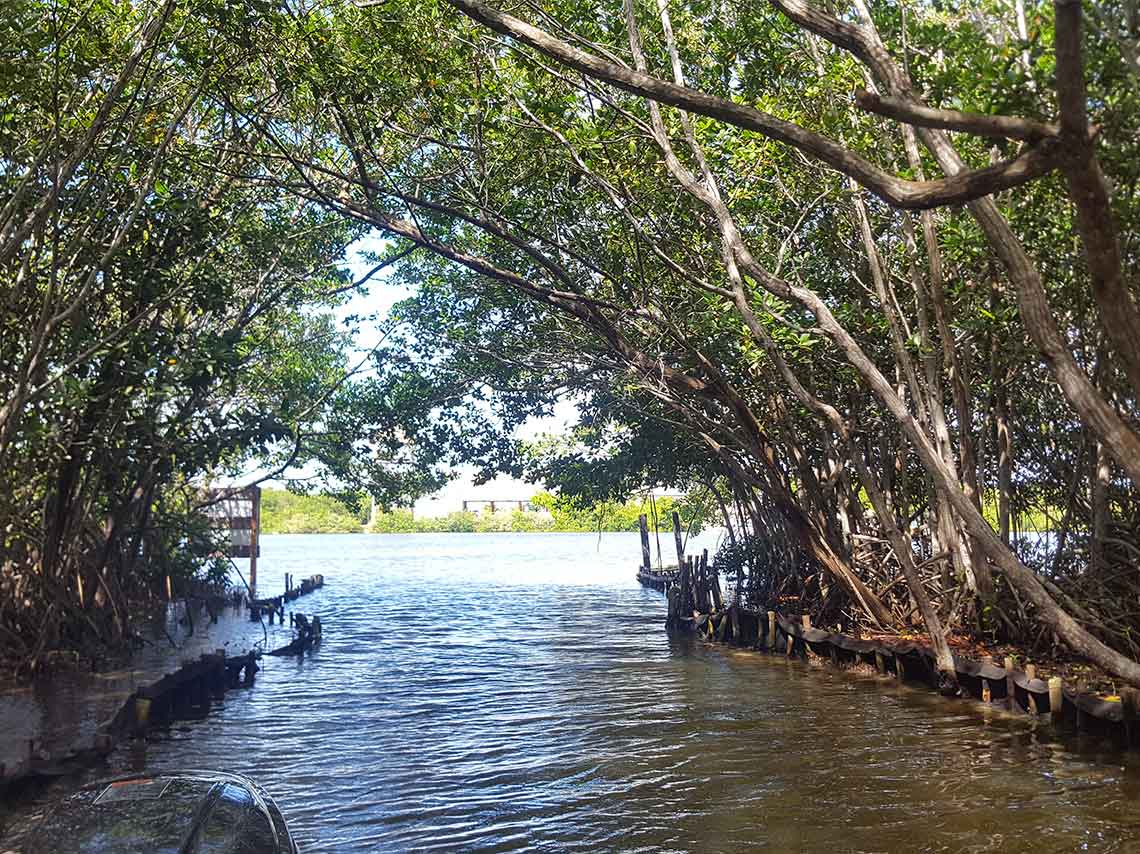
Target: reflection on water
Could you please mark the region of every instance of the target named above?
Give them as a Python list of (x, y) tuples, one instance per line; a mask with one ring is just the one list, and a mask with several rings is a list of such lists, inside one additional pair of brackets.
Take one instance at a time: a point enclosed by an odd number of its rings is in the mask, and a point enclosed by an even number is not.
[(326, 574), (327, 588), (295, 603), (298, 610), (321, 613), (326, 635), (319, 651), (303, 661), (271, 660), (252, 691), (232, 693), (210, 717), (114, 755), (114, 769), (213, 767), (254, 775), (277, 797), (305, 851), (562, 849), (644, 851), (731, 851), (754, 847), (778, 851), (1140, 851), (1140, 772), (1135, 758), (1100, 751), (1097, 743), (1059, 746), (1032, 725), (877, 680), (809, 668), (777, 658), (671, 639), (663, 632), (664, 601), (632, 580), (640, 549), (634, 535), (483, 535), (299, 536), (264, 537), (262, 564), (275, 573)]
[(249, 622), (246, 608), (216, 607), (216, 623), (200, 603), (189, 615), (183, 602), (168, 606), (137, 626), (144, 645), (128, 660), (119, 666), (94, 673), (65, 669), (29, 685), (7, 685), (0, 687), (0, 766), (5, 766), (10, 776), (32, 756), (41, 760), (93, 748), (100, 727), (112, 718), (134, 691), (176, 669), (183, 662), (222, 648), (234, 656), (253, 649), (272, 648), (289, 642), (292, 632), (286, 627)]

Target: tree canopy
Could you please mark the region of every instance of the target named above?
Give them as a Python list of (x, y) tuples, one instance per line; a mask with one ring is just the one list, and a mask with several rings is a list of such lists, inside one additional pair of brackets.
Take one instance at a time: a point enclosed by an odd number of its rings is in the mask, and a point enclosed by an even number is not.
[[(87, 351), (117, 326), (60, 355), (43, 353), (34, 317), (151, 281), (164, 244), (156, 221), (184, 227), (173, 200), (234, 195), (216, 227), (229, 228), (243, 199), (310, 225), (312, 245), (287, 237), (218, 275), (292, 276), (310, 300), (343, 289), (305, 267), (303, 258), (331, 258), (364, 228), (390, 238), (383, 272), (415, 293), (395, 310), (366, 380), (323, 393), (292, 376), (320, 406), (300, 410), (345, 438), (328, 460), (383, 459), (356, 482), (379, 486), (385, 472), (415, 472), (426, 489), (431, 461), (450, 457), (538, 477), (592, 500), (623, 498), (648, 484), (701, 486), (713, 493), (736, 534), (782, 545), (754, 568), (737, 593), (753, 606), (773, 595), (798, 595), (829, 621), (886, 628), (922, 621), (952, 679), (945, 630), (962, 625), (1034, 643), (1060, 643), (1138, 685), (1137, 611), (1140, 343), (1136, 266), (1140, 24), (1134, 4), (972, 2), (966, 7), (899, 2), (839, 4), (563, 0), (509, 7), (472, 0), (321, 1), (227, 7), (143, 4), (105, 9), (119, 47), (90, 56), (86, 32), (29, 18), (21, 32), (53, 83), (12, 90), (3, 154), (12, 195), (0, 258), (14, 294), (14, 376), (5, 413), (31, 413), (86, 436), (82, 415), (43, 414), (27, 391), (99, 360)], [(512, 427), (564, 397), (578, 402), (584, 421), (571, 442), (524, 449), (510, 439)], [(284, 428), (227, 445), (253, 451), (297, 434), (298, 417), (277, 393), (267, 395)], [(289, 320), (264, 318), (272, 333), (317, 321), (297, 297)], [(156, 352), (128, 304), (121, 315), (138, 346)], [(1048, 519), (1049, 537), (1018, 536), (1028, 519)], [(159, 162), (202, 184), (184, 195)], [(202, 246), (226, 247), (218, 234), (204, 234)], [(322, 360), (303, 356), (296, 367), (314, 371)], [(143, 304), (161, 304), (161, 280)]]

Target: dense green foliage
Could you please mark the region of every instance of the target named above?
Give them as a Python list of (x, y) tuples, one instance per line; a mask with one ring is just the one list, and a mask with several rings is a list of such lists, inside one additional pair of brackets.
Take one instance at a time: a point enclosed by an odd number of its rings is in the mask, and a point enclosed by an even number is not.
[[(519, 10), (537, 30), (477, 0), (223, 4), (54, 5), (21, 0), (6, 19), (0, 179), (6, 183), (0, 249), (5, 295), (0, 461), (13, 530), (6, 546), (0, 626), (54, 645), (64, 627), (119, 620), (114, 581), (154, 582), (136, 558), (156, 519), (181, 514), (192, 500), (178, 488), (256, 458), (282, 470), (311, 463), (350, 504), (369, 491), (390, 507), (434, 486), (448, 462), (545, 481), (571, 507), (625, 502), (655, 487), (706, 495), (718, 518), (743, 537), (787, 544), (760, 554), (740, 546), (742, 600), (795, 595), (829, 624), (899, 626), (920, 618), (936, 642), (954, 625), (1033, 642), (1062, 642), (1140, 685), (1135, 559), (1140, 553), (1140, 315), (1136, 270), (1140, 269), (1140, 34), (1134, 4), (1110, 2), (1083, 10), (1073, 3), (875, 4), (656, 4), (633, 0), (551, 0)], [(383, 342), (358, 363), (324, 313), (353, 288), (338, 264), (344, 245), (369, 228), (389, 238), (375, 267), (412, 292), (382, 323)], [(514, 429), (572, 399), (582, 418), (570, 435), (524, 445)], [(1054, 537), (1018, 536), (1048, 526)]]
[(426, 466), (393, 465), (386, 453), (400, 429), (368, 382), (356, 376), (349, 332), (330, 315), (355, 287), (343, 266), (344, 249), (363, 231), (360, 226), (252, 177), (262, 162), (241, 143), (249, 135), (224, 102), (224, 81), (249, 58), (252, 45), (233, 31), (249, 24), (223, 3), (54, 3), (16, 0), (0, 16), (0, 434), (0, 648), (33, 667), (45, 650), (129, 641), (131, 608), (165, 592), (168, 576), (177, 592), (198, 577), (209, 534), (200, 517), (201, 486), (257, 468), (282, 472), (303, 465), (339, 483), (397, 496), (437, 482)]
[[(889, 625), (913, 619), (916, 604), (933, 637), (951, 623), (1028, 639), (1055, 636), (1140, 681), (1140, 666), (1108, 647), (1136, 654), (1132, 583), (1120, 583), (1140, 541), (1136, 408), (1140, 379), (1140, 323), (1135, 290), (1137, 139), (1136, 33), (1124, 6), (1098, 9), (1098, 24), (1061, 60), (1054, 45), (1077, 32), (1072, 5), (972, 3), (970, 10), (896, 2), (810, 14), (798, 0), (758, 5), (557, 0), (526, 11), (540, 33), (476, 0), (393, 1), (378, 9), (328, 3), (291, 35), (293, 63), (263, 68), (294, 87), (264, 139), (294, 167), (282, 185), (383, 231), (403, 257), (393, 275), (416, 294), (397, 309), (390, 345), (430, 392), (434, 414), (485, 412), (480, 444), (457, 449), (436, 430), (427, 440), (495, 470), (529, 471), (569, 494), (619, 500), (653, 483), (714, 490), (725, 519), (754, 535), (788, 532), (796, 544), (783, 565), (794, 593), (835, 621)], [(937, 118), (965, 131), (950, 137), (898, 125), (851, 104), (851, 91), (872, 84), (886, 96), (980, 113)], [(583, 423), (568, 444), (526, 452), (501, 440), (526, 413), (546, 411), (560, 395), (579, 402)], [(1057, 535), (1047, 542), (1017, 535), (1046, 514)], [(911, 181), (971, 169), (971, 186)], [(985, 494), (996, 495), (995, 526), (982, 510)], [(1100, 129), (1095, 150), (1084, 129), (1088, 120)], [(1101, 199), (1100, 169), (1116, 192)], [(1058, 127), (1059, 99), (1071, 106)]]
[(698, 534), (707, 524), (710, 508), (699, 498), (678, 500), (668, 497), (617, 502), (611, 501), (587, 505), (576, 499), (561, 498), (548, 493), (538, 493), (533, 500), (536, 510), (530, 511), (511, 510), (493, 513), (454, 512), (441, 517), (416, 517), (408, 510), (395, 510), (378, 513), (369, 530), (375, 533), (496, 532), (548, 532), (553, 533), (638, 531), (639, 514), (647, 514), (650, 530), (672, 532), (670, 514), (674, 509), (679, 512), (687, 531)]
[(303, 495), (275, 489), (263, 489), (261, 501), (261, 532), (266, 534), (317, 533), (354, 533), (363, 530), (363, 522), (350, 508), (333, 496), (327, 495)]
[(710, 508), (699, 498), (678, 501), (670, 497), (622, 502), (605, 502), (594, 505), (583, 505), (578, 501), (559, 498), (549, 493), (539, 493), (534, 499), (535, 511), (510, 510), (492, 513), (460, 511), (437, 517), (415, 516), (411, 510), (395, 508), (388, 511), (378, 511), (370, 523), (332, 495), (304, 495), (266, 488), (262, 498), (262, 532), (267, 534), (288, 533), (353, 533), (367, 531), (372, 533), (513, 532), (566, 532), (637, 531), (639, 514), (645, 513), (650, 520), (657, 519), (657, 531), (671, 531), (670, 513), (675, 509), (679, 512), (687, 531), (698, 534), (707, 523)]

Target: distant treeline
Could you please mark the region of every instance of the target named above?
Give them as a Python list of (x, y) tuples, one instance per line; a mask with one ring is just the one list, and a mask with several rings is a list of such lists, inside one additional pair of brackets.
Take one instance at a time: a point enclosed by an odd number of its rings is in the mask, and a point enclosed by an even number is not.
[(261, 504), (261, 529), (263, 533), (357, 533), (364, 530), (363, 521), (344, 503), (331, 495), (306, 495), (293, 493), (283, 490), (263, 489)]
[(660, 530), (670, 530), (670, 512), (678, 510), (687, 527), (691, 522), (695, 533), (705, 522), (709, 510), (699, 500), (664, 498), (652, 500), (631, 500), (624, 503), (609, 502), (583, 507), (548, 493), (540, 493), (532, 500), (540, 512), (515, 510), (492, 513), (456, 512), (440, 517), (416, 517), (410, 509), (394, 509), (377, 513), (370, 527), (367, 509), (358, 514), (339, 498), (329, 495), (301, 495), (282, 490), (265, 489), (262, 498), (262, 532), (267, 533), (332, 533), (555, 532), (636, 531), (639, 514), (644, 513), (649, 517), (651, 527), (656, 516)]

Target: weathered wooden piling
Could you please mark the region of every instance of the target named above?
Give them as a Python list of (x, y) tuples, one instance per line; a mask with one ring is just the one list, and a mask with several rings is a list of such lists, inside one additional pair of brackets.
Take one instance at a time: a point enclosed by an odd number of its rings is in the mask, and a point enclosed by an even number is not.
[(254, 598), (248, 602), (250, 621), (258, 621), (264, 616), (268, 616), (271, 624), (277, 619), (283, 626), (285, 618), (285, 604), (323, 587), (324, 582), (323, 575), (317, 574), (302, 580), (299, 586), (294, 586), (294, 580), (291, 574), (286, 575), (288, 588), (285, 592), (276, 597), (261, 599)]
[(1006, 674), (1006, 679), (1007, 705), (1010, 712), (1018, 712), (1022, 711), (1021, 707), (1017, 700), (1014, 672), (1014, 660), (1012, 656), (1006, 656), (1003, 663)]
[(1026, 693), (1027, 697), (1027, 707), (1026, 711), (1030, 714), (1035, 715), (1039, 713), (1038, 705), (1035, 692), (1029, 688), (1037, 677), (1035, 664), (1027, 663), (1025, 669), (1027, 689)]
[(651, 554), (648, 527), (647, 515), (643, 513), (639, 515), (639, 528), (641, 540), (642, 558), (642, 565), (646, 571), (651, 570)]
[(691, 557), (686, 558), (682, 555), (680, 559), (685, 563), (690, 589), (690, 598), (691, 606), (696, 612), (703, 613), (706, 611), (703, 604), (700, 581), (698, 575), (698, 568)]
[(724, 602), (719, 580), (719, 573), (710, 565), (709, 561), (708, 550), (704, 548), (701, 559), (703, 564), (708, 578), (713, 599), (713, 605), (718, 612), (724, 609)]
[(290, 643), (269, 652), (269, 656), (289, 656), (300, 655), (307, 651), (320, 642), (321, 638), (321, 623), (319, 615), (312, 617), (311, 621), (303, 614), (290, 614), (291, 621), (296, 627), (297, 635)]
[(142, 731), (146, 729), (149, 724), (152, 700), (148, 697), (136, 696), (133, 703), (134, 713), (134, 724), (137, 731)]
[(708, 613), (712, 610), (709, 600), (709, 580), (705, 570), (705, 564), (701, 563), (700, 557), (694, 554), (690, 556), (689, 560), (693, 562), (693, 567), (697, 581), (697, 594), (700, 600), (700, 607), (701, 613)]
[(678, 594), (677, 602), (678, 608), (677, 613), (678, 619), (688, 619), (692, 617), (693, 611), (693, 605), (691, 595), (690, 573), (689, 568), (686, 564), (682, 563), (679, 567), (678, 574), (677, 594)]
[(685, 560), (684, 545), (681, 530), (681, 525), (678, 511), (673, 511), (671, 515), (673, 525), (673, 529), (678, 566), (681, 566)]
[(1052, 677), (1048, 680), (1048, 684), (1050, 707), (1050, 712), (1054, 721), (1060, 723), (1063, 719), (1063, 705), (1064, 701), (1063, 690), (1063, 682), (1061, 677)]
[(1140, 718), (1140, 691), (1134, 688), (1125, 687), (1120, 692), (1125, 741), (1128, 746), (1136, 746), (1140, 735), (1137, 728), (1137, 723)]
[[(14, 768), (0, 766), (0, 787), (27, 776), (56, 776), (81, 770), (108, 753), (123, 739), (145, 736), (148, 731), (183, 717), (200, 717), (209, 707), (213, 699), (222, 697), (227, 689), (253, 683), (258, 653), (250, 652), (241, 656), (227, 657), (223, 648), (196, 658), (184, 660), (177, 669), (150, 683), (139, 686), (122, 704), (111, 718), (99, 724), (90, 746), (51, 755), (34, 753)], [(312, 622), (315, 633), (320, 634), (319, 618), (314, 618)]]
[[(853, 661), (875, 667), (877, 672), (904, 682), (920, 682), (937, 689), (942, 688), (934, 652), (928, 645), (901, 639), (884, 641), (845, 636), (840, 625), (834, 632), (813, 628), (810, 614), (801, 614), (798, 620), (769, 609), (765, 632), (764, 612), (750, 610), (735, 602), (727, 608), (716, 606), (716, 575), (707, 565), (707, 552), (698, 557), (688, 556), (681, 561), (676, 583), (664, 589), (669, 599), (670, 624), (676, 623), (696, 631), (709, 641), (726, 641), (731, 634), (732, 640), (772, 652), (781, 651), (789, 658), (829, 659), (834, 666), (842, 667)], [(1140, 691), (1121, 690), (1119, 697), (1106, 697), (1086, 692), (1066, 692), (1060, 676), (1041, 682), (1032, 663), (1019, 672), (1013, 656), (1004, 656), (1004, 668), (990, 662), (972, 661), (955, 656), (954, 661), (960, 685), (972, 698), (1020, 713), (1039, 714), (1047, 705), (1056, 726), (1072, 718), (1078, 732), (1111, 733), (1129, 745), (1140, 746)], [(652, 579), (642, 578), (642, 583), (651, 585)]]

